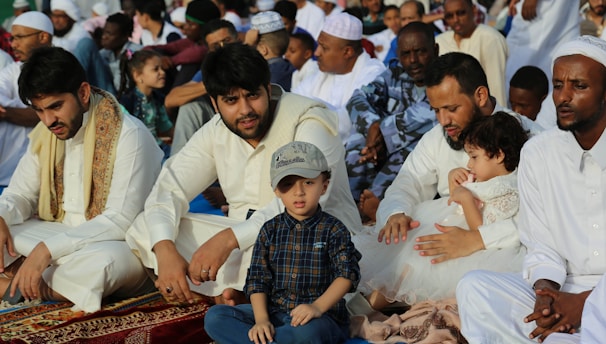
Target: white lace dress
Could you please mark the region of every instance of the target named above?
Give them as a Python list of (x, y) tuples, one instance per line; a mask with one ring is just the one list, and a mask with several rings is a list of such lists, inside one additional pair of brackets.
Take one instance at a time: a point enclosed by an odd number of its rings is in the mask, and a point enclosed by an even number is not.
[[(469, 256), (451, 260), (437, 264), (431, 264), (431, 258), (420, 256), (418, 251), (413, 249), (416, 237), (441, 233), (435, 228), (434, 223), (469, 229), (461, 208), (458, 204), (447, 205), (448, 197), (427, 201), (418, 205), (412, 215), (412, 219), (420, 221), (420, 227), (409, 231), (407, 240), (402, 243), (386, 245), (378, 242), (376, 234), (356, 235), (352, 239), (363, 256), (360, 265), (362, 277), (358, 290), (367, 294), (377, 289), (391, 301), (398, 301), (412, 304), (429, 299), (436, 300), (454, 296), (457, 283), (466, 272), (477, 269), (482, 269), (505, 272), (521, 271), (522, 261), (526, 251), (521, 244), (514, 247), (478, 251)], [(508, 175), (496, 177), (484, 182), (470, 183), (465, 186), (482, 202), (483, 225), (511, 218), (518, 213), (519, 197), (517, 189), (517, 174), (514, 172)]]

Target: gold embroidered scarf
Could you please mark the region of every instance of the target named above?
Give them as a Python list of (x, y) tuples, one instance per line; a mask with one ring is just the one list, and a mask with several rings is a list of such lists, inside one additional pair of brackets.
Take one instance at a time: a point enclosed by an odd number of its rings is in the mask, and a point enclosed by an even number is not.
[[(112, 95), (107, 92), (92, 86), (89, 104), (89, 118), (84, 131), (84, 146), (83, 177), (84, 203), (86, 207), (85, 216), (88, 221), (103, 212), (109, 192), (112, 178), (118, 140), (120, 135), (122, 124), (122, 114), (120, 105)], [(38, 215), (42, 220), (62, 222), (64, 216), (63, 203), (63, 177), (65, 142), (57, 138), (41, 121), (32, 131), (29, 136), (32, 143), (32, 151), (38, 155), (40, 170), (40, 192), (38, 206)]]

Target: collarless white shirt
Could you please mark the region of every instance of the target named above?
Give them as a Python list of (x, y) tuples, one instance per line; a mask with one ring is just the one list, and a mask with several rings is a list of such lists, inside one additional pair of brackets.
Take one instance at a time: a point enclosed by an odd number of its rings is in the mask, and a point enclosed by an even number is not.
[(602, 134), (596, 144), (589, 150), (582, 149), (571, 132), (554, 128), (527, 142), (522, 151), (519, 176), (520, 198), (520, 236), (522, 243), (527, 246), (528, 252), (524, 264), (523, 276), (532, 284), (540, 279), (548, 279), (560, 284), (568, 283), (590, 287), (594, 286), (606, 271), (606, 135)]

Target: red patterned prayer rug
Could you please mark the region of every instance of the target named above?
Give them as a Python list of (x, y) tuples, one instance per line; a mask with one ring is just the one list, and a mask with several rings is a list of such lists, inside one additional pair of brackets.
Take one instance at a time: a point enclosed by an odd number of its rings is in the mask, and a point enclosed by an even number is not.
[(180, 306), (167, 304), (157, 292), (106, 306), (100, 311), (84, 316), (70, 310), (72, 304), (66, 303), (44, 304), (21, 309), (8, 313), (0, 313), (0, 343), (87, 343), (91, 344), (122, 343), (207, 343), (211, 341), (204, 331), (204, 316), (210, 305), (210, 299), (202, 299), (191, 305)]

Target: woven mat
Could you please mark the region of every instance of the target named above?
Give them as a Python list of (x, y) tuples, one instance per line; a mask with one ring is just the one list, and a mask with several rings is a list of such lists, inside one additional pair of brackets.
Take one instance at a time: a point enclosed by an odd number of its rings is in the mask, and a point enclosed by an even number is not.
[(203, 318), (210, 305), (210, 299), (202, 299), (191, 305), (182, 306), (167, 304), (162, 298), (158, 292), (126, 300), (104, 306), (102, 310), (88, 315), (71, 311), (72, 303), (45, 303), (38, 305), (0, 312), (0, 343), (168, 343), (209, 343), (210, 339), (203, 330)]

